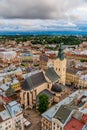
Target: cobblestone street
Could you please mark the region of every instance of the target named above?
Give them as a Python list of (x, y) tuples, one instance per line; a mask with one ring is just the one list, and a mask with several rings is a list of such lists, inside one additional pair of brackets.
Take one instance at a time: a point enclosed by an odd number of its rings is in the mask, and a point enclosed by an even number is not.
[(25, 109), (25, 115), (26, 115), (28, 120), (31, 122), (31, 126), (28, 128), (24, 130), (41, 130), (41, 117), (39, 113), (40, 112), (38, 112), (34, 110), (27, 109), (26, 111)]

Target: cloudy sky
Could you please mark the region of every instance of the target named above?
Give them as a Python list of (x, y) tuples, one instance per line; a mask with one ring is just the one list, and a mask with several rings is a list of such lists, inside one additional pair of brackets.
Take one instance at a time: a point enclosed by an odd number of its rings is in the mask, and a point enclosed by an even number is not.
[(66, 30), (69, 29), (78, 29), (77, 24), (80, 23), (86, 23), (87, 19), (87, 0), (0, 0), (0, 31), (5, 30), (5, 31), (12, 30), (33, 30), (61, 30), (62, 28)]

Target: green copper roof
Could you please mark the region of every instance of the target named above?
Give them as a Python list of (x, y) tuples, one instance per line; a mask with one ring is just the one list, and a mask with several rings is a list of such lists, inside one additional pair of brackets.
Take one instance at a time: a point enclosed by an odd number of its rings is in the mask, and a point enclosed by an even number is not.
[(61, 59), (59, 60), (64, 60), (65, 56), (62, 48), (62, 42), (59, 47), (57, 58)]
[(9, 87), (7, 91), (6, 92), (7, 96), (10, 96), (14, 94), (15, 93), (14, 89), (10, 87), (10, 89)]

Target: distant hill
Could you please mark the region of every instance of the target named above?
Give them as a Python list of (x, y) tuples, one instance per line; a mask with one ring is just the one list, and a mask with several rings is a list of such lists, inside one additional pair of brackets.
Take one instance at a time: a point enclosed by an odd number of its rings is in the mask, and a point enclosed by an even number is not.
[(0, 35), (75, 35), (79, 36), (83, 35), (87, 35), (87, 30), (83, 30), (79, 31), (10, 31), (12, 32), (8, 31), (2, 31), (1, 30)]

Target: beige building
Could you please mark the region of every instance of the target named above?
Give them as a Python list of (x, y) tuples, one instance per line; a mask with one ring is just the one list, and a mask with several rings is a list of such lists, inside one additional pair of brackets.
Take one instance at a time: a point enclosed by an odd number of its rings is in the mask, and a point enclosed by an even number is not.
[(0, 67), (3, 67), (4, 68), (9, 66), (13, 64), (13, 65), (18, 66), (21, 64), (21, 58), (17, 53), (16, 51), (2, 50), (4, 51), (0, 51)]
[[(57, 58), (54, 61), (53, 68), (52, 66), (48, 67), (47, 68), (47, 64), (48, 58), (46, 58), (43, 56), (41, 56), (41, 64), (43, 63), (43, 59), (45, 64), (44, 66), (43, 64), (42, 66), (43, 70), (34, 71), (28, 74), (26, 74), (24, 81), (24, 82), (20, 95), (21, 99), (21, 103), (25, 109), (26, 108), (28, 107), (30, 108), (35, 107), (37, 102), (38, 96), (42, 93), (44, 93), (48, 95), (51, 102), (51, 103), (53, 102), (57, 102), (61, 99), (59, 98), (62, 97), (67, 90), (65, 89), (64, 88), (66, 76), (66, 60), (64, 56), (63, 49), (62, 51), (61, 44), (60, 46)], [(44, 70), (43, 66), (46, 68)]]
[(20, 104), (15, 101), (13, 101), (9, 103), (6, 105), (2, 105), (4, 104), (0, 105), (0, 130), (24, 130), (23, 121), (23, 115), (22, 110)]
[(54, 68), (58, 75), (59, 75), (60, 79), (60, 83), (64, 85), (65, 85), (66, 73), (66, 59), (64, 55), (63, 49), (62, 48), (60, 43), (60, 46), (59, 51), (57, 57), (54, 61)]
[[(42, 123), (41, 121), (42, 125), (42, 130), (65, 130), (64, 128), (69, 122), (72, 118), (73, 117), (77, 119), (82, 122), (84, 121), (81, 119), (82, 115), (86, 115), (87, 118), (87, 99), (86, 101), (87, 95), (87, 90), (83, 90), (79, 91), (80, 90), (76, 91), (70, 95), (66, 98), (61, 101), (55, 105), (53, 106), (45, 112), (42, 115), (42, 121), (41, 119)], [(79, 127), (80, 126), (76, 127), (75, 126), (75, 130)], [(86, 130), (87, 128), (86, 129), (87, 125), (85, 128), (84, 126), (84, 130)], [(67, 130), (71, 130), (69, 128), (71, 128), (70, 126)], [(74, 126), (76, 125), (74, 124), (73, 124)], [(84, 104), (83, 102), (84, 99)], [(86, 121), (87, 123), (87, 120), (85, 120)], [(78, 114), (79, 113), (81, 114)]]
[(42, 123), (42, 129), (40, 130), (52, 130), (52, 122), (47, 119), (43, 117), (41, 121)]
[[(67, 68), (67, 72), (66, 72), (66, 83), (67, 85), (72, 85), (73, 86), (73, 85), (76, 86), (76, 87), (81, 88), (82, 87), (83, 89), (87, 89), (87, 80), (86, 79), (87, 79), (87, 74), (85, 74), (85, 71), (84, 72), (83, 71), (80, 71), (79, 70), (71, 67), (71, 68)], [(87, 72), (86, 73), (87, 73)]]
[(21, 103), (24, 107), (25, 108), (30, 107), (31, 108), (35, 106), (36, 106), (37, 95), (42, 92), (42, 91), (47, 89), (48, 85), (47, 81), (46, 80), (42, 71), (35, 71), (32, 73), (28, 74), (27, 79), (26, 77), (22, 88), (22, 90), (20, 95), (21, 99)]
[(60, 107), (56, 112), (52, 119), (52, 130), (65, 130), (63, 129), (65, 125), (68, 121), (69, 120), (70, 120), (72, 113), (73, 115), (73, 110), (68, 108), (67, 106), (61, 105)]
[(49, 58), (46, 54), (41, 54), (40, 57), (40, 67), (42, 70), (46, 70), (47, 69), (47, 65)]
[(21, 103), (24, 107), (25, 108), (30, 107), (28, 108), (36, 107), (36, 103), (37, 105), (39, 95), (43, 93), (48, 95), (50, 102), (51, 104), (54, 100), (54, 94), (51, 90), (52, 86), (52, 83), (55, 83), (59, 79), (57, 74), (56, 73), (53, 68), (49, 68), (45, 71), (47, 72), (43, 72), (40, 70), (32, 72), (25, 76), (25, 80), (20, 94), (21, 99)]

